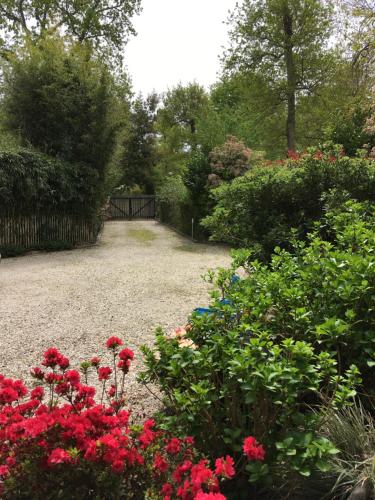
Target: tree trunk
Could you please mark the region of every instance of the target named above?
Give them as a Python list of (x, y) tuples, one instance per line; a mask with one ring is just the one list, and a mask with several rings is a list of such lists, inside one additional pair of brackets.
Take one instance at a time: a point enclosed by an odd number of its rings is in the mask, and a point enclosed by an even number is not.
[(285, 58), (287, 78), (287, 114), (286, 133), (288, 149), (290, 151), (296, 151), (296, 74), (293, 53), (293, 42), (292, 38), (293, 34), (293, 20), (288, 5), (286, 5), (283, 16), (283, 21), (285, 40)]

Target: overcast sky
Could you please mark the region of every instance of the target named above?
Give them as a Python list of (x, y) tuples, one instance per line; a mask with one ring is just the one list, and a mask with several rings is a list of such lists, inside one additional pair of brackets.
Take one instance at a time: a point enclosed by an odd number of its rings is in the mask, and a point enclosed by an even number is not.
[(222, 53), (222, 47), (227, 44), (227, 36), (228, 26), (223, 23), (228, 17), (228, 11), (233, 9), (238, 0), (142, 0), (143, 12), (133, 21), (138, 35), (129, 42), (125, 50), (125, 61), (131, 76), (135, 93), (141, 92), (146, 95), (154, 90), (160, 93), (180, 82), (185, 83), (195, 81), (208, 87), (215, 82), (217, 74), (220, 69), (219, 57)]

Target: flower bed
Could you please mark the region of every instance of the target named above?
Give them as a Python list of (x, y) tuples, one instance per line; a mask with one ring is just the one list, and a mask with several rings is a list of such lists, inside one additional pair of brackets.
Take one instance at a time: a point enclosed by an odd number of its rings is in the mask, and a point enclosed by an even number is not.
[[(8, 379), (0, 374), (0, 493), (2, 498), (130, 498), (197, 499), (225, 499), (224, 495), (220, 493), (220, 482), (231, 479), (235, 476), (234, 460), (229, 456), (217, 458), (213, 469), (207, 460), (195, 450), (193, 437), (177, 437), (158, 429), (154, 421), (148, 418), (143, 424), (130, 425), (131, 413), (125, 409), (124, 382), (134, 356), (130, 349), (122, 347), (122, 340), (112, 336), (106, 344), (113, 366), (103, 366), (100, 358), (94, 356), (90, 361), (81, 363), (80, 371), (71, 369), (69, 360), (54, 347), (45, 351), (42, 366), (33, 368), (30, 372), (38, 385), (29, 391), (21, 380)], [(264, 449), (251, 436), (244, 441), (243, 451), (248, 460), (261, 461), (264, 457)], [(90, 372), (95, 374), (101, 385), (99, 400), (95, 400), (96, 390), (87, 383)]]

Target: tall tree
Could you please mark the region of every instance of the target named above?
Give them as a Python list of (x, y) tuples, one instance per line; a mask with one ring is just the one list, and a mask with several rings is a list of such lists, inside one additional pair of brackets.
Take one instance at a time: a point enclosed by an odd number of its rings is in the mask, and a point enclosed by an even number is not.
[(152, 177), (152, 170), (157, 160), (155, 127), (156, 113), (159, 100), (157, 94), (152, 94), (145, 99), (140, 96), (134, 101), (130, 114), (128, 127), (123, 144), (123, 153), (119, 163), (119, 167), (122, 173), (121, 183), (128, 189), (132, 189), (136, 186), (140, 188), (146, 193), (153, 193), (154, 187)]
[(0, 31), (4, 36), (2, 41), (0, 37), (0, 49), (3, 55), (7, 53), (12, 44), (20, 36), (27, 35), (33, 39), (42, 37), (46, 32), (55, 33), (61, 30), (65, 34), (69, 35), (79, 42), (89, 41), (96, 47), (107, 47), (119, 53), (130, 34), (135, 34), (131, 19), (140, 9), (140, 0), (76, 0), (72, 1), (60, 0), (0, 0)]
[(318, 0), (244, 0), (243, 4), (238, 6), (232, 14), (229, 22), (232, 27), (230, 32), (231, 46), (224, 59), (226, 70), (232, 73), (239, 71), (261, 75), (267, 82), (280, 102), (285, 103), (287, 112), (286, 125), (287, 146), (289, 150), (295, 150), (297, 141), (296, 120), (296, 108), (299, 96), (314, 94), (327, 77), (330, 65), (330, 53), (328, 47), (333, 10), (330, 1)]
[(188, 133), (187, 138), (189, 134), (192, 141), (197, 130), (197, 121), (208, 105), (208, 97), (203, 87), (196, 83), (192, 83), (185, 86), (180, 85), (166, 92), (163, 101), (163, 106), (159, 112), (159, 120), (161, 131), (175, 126)]

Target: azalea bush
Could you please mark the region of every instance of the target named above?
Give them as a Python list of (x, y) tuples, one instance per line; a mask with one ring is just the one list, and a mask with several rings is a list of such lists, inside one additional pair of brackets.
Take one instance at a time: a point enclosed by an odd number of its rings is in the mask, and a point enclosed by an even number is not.
[[(124, 381), (134, 355), (129, 348), (122, 349), (122, 340), (113, 336), (106, 343), (113, 365), (105, 367), (97, 356), (81, 364), (80, 370), (71, 369), (69, 360), (55, 348), (48, 349), (44, 354), (42, 366), (33, 368), (31, 374), (37, 384), (32, 390), (28, 390), (22, 381), (0, 377), (0, 498), (49, 498), (114, 498), (162, 498), (166, 500), (174, 498), (205, 500), (226, 498), (219, 491), (221, 482), (235, 476), (234, 461), (229, 455), (215, 460), (214, 468), (210, 468), (208, 461), (195, 450), (193, 437), (176, 437), (169, 433), (160, 430), (151, 418), (140, 424), (130, 422), (131, 413), (125, 409)], [(243, 444), (243, 459), (253, 463), (263, 460), (266, 451), (249, 435)], [(86, 384), (92, 371), (100, 388), (96, 398), (96, 388)]]
[(254, 247), (262, 259), (269, 259), (275, 247), (290, 248), (289, 242), (292, 228), (296, 230), (299, 237), (304, 238), (313, 228), (313, 224), (323, 216), (326, 203), (325, 195), (334, 189), (344, 197), (353, 198), (359, 201), (375, 201), (375, 161), (364, 157), (350, 158), (344, 155), (340, 147), (328, 145), (322, 150), (311, 149), (306, 153), (301, 155), (290, 152), (290, 159), (273, 162), (265, 162), (260, 166), (252, 168), (249, 172), (229, 183), (225, 183), (213, 191), (215, 206), (211, 214), (203, 220), (203, 224), (210, 233), (213, 240), (227, 242), (236, 247)]
[[(339, 451), (320, 431), (321, 418), (317, 410), (322, 405), (339, 409), (351, 404), (357, 391), (369, 393), (373, 391), (375, 348), (373, 332), (375, 267), (374, 245), (375, 241), (374, 216), (371, 207), (348, 202), (341, 210), (330, 212), (306, 242), (294, 241), (292, 252), (278, 249), (268, 265), (254, 259), (250, 250), (236, 252), (232, 268), (209, 274), (208, 279), (216, 284), (211, 306), (205, 314), (193, 314), (187, 327), (174, 338), (158, 330), (155, 350), (144, 348), (147, 367), (142, 379), (145, 383), (156, 382), (164, 393), (169, 412), (162, 420), (166, 428), (181, 428), (194, 436), (198, 447), (213, 456), (229, 454), (240, 461), (242, 441), (247, 431), (266, 446), (267, 454), (265, 462), (239, 463), (237, 467), (238, 477), (248, 476), (251, 481), (275, 486), (289, 484), (290, 492), (298, 478), (329, 469), (330, 457)], [(239, 272), (243, 279), (233, 278)]]

